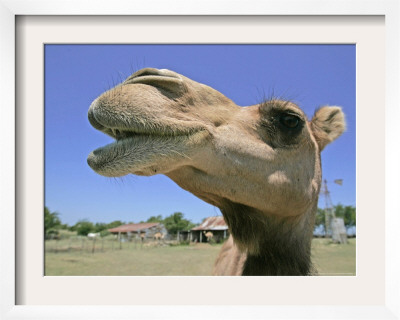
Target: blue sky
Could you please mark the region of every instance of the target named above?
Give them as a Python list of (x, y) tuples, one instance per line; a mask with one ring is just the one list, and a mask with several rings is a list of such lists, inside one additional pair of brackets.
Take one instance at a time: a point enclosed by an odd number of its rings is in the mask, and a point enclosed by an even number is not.
[[(244, 106), (259, 103), (264, 97), (273, 94), (285, 97), (299, 104), (310, 119), (316, 108), (325, 105), (337, 105), (342, 107), (347, 119), (347, 131), (336, 141), (326, 147), (322, 154), (323, 179), (327, 179), (333, 204), (356, 205), (356, 93), (355, 89), (356, 55), (355, 45), (45, 45), (45, 204), (50, 210), (59, 212), (62, 222), (71, 225), (84, 218), (94, 222), (109, 222), (117, 220), (138, 222), (154, 215), (167, 216), (177, 211), (183, 212), (185, 217), (197, 223), (205, 217), (220, 215), (219, 209), (207, 204), (179, 187), (165, 176), (141, 177), (131, 175), (121, 178), (105, 178), (93, 172), (85, 160), (91, 151), (112, 141), (112, 139), (91, 127), (87, 119), (87, 111), (92, 101), (103, 92), (116, 84), (135, 71), (144, 67), (165, 68), (173, 70), (199, 82), (204, 83), (220, 91), (239, 105)], [(333, 179), (343, 178), (343, 186), (334, 185)], [(319, 206), (324, 208), (324, 198), (320, 197)]]

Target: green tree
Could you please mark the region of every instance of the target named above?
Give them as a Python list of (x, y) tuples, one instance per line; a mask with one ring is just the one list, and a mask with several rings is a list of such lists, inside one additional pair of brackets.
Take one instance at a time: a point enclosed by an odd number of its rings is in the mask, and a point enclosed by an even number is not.
[(104, 229), (109, 229), (113, 228), (126, 224), (126, 223), (119, 220), (115, 220), (117, 221), (114, 221), (110, 223), (106, 224), (106, 228)]
[(61, 227), (61, 221), (58, 216), (59, 216), (59, 213), (55, 212), (50, 212), (50, 210), (45, 205), (44, 210), (44, 224), (45, 238), (47, 239), (58, 235), (59, 231), (58, 231)]
[(319, 208), (318, 207), (316, 215), (315, 224), (317, 226), (323, 224), (324, 226), (325, 222), (325, 211), (323, 209)]
[(94, 228), (94, 232), (98, 233), (99, 232), (103, 231), (107, 229), (107, 225), (104, 223), (95, 223)]
[[(352, 226), (356, 225), (356, 208), (352, 206), (344, 206), (341, 204), (337, 204), (339, 205), (334, 206), (335, 216), (338, 217), (343, 218), (346, 226)], [(325, 224), (325, 210), (318, 207), (315, 221), (315, 225)]]
[(344, 215), (348, 225), (355, 226), (356, 224), (356, 208), (352, 206), (346, 206), (345, 209), (345, 215)]
[(344, 221), (345, 225), (352, 226), (356, 225), (356, 208), (352, 206), (344, 206), (341, 204), (339, 204), (335, 206), (335, 215), (344, 219)]
[(163, 221), (163, 219), (161, 215), (157, 215), (159, 216), (152, 216), (149, 218), (148, 218), (146, 222), (150, 223), (154, 223), (157, 222), (162, 223)]
[(90, 221), (86, 220), (80, 220), (75, 224), (74, 228), (78, 235), (87, 236), (88, 234), (89, 233), (95, 231), (95, 226)]
[(69, 229), (69, 225), (65, 223), (66, 224), (61, 224), (60, 227), (60, 229), (67, 230)]
[(179, 231), (189, 230), (195, 226), (191, 221), (183, 218), (183, 213), (179, 212), (176, 212), (171, 215), (165, 218), (163, 221), (165, 227), (168, 231), (171, 234), (175, 235)]

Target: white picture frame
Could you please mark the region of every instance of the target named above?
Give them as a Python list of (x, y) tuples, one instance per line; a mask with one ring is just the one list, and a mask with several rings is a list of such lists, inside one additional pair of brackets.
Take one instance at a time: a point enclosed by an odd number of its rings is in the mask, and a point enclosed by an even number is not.
[[(399, 277), (397, 273), (400, 268), (398, 248), (399, 243), (398, 228), (400, 227), (398, 214), (400, 210), (397, 198), (398, 189), (397, 184), (400, 177), (398, 165), (400, 159), (398, 142), (399, 132), (395, 122), (399, 113), (399, 6), (397, 2), (372, 0), (366, 6), (364, 1), (347, 0), (344, 7), (340, 1), (268, 1), (257, 1), (250, 4), (243, 1), (234, 2), (180, 1), (154, 1), (138, 2), (112, 1), (102, 2), (102, 6), (96, 6), (94, 1), (79, 1), (79, 7), (75, 1), (56, 1), (42, 2), (34, 0), (8, 1), (0, 0), (1, 37), (1, 89), (2, 103), (0, 109), (0, 116), (5, 134), (1, 135), (0, 142), (2, 153), (0, 167), (1, 193), (1, 284), (1, 317), (5, 319), (28, 319), (32, 318), (49, 319), (93, 319), (140, 318), (213, 318), (220, 319), (241, 318), (246, 319), (257, 318), (282, 319), (311, 318), (318, 319), (326, 316), (337, 319), (362, 318), (399, 319)], [(193, 306), (184, 305), (152, 306), (97, 306), (87, 304), (62, 306), (46, 305), (16, 305), (15, 239), (19, 236), (15, 232), (15, 188), (18, 184), (19, 175), (15, 170), (15, 126), (15, 18), (19, 15), (83, 15), (81, 14), (100, 15), (289, 15), (380, 15), (385, 16), (386, 56), (386, 145), (385, 164), (386, 168), (385, 185), (385, 236), (386, 240), (385, 269), (385, 288), (384, 305), (380, 302), (370, 306), (338, 305), (323, 306), (319, 305), (290, 306), (284, 304), (272, 306), (229, 306), (225, 305)]]

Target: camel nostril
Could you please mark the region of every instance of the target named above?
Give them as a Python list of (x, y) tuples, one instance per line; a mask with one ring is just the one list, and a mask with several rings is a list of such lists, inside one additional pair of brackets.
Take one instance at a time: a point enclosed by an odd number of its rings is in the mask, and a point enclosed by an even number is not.
[(175, 73), (170, 71), (170, 70), (165, 69), (145, 68), (136, 72), (126, 79), (125, 82), (129, 81), (133, 79), (142, 77), (151, 76), (168, 77), (175, 78), (179, 78)]
[(184, 90), (183, 79), (171, 71), (164, 69), (161, 70), (149, 68), (145, 68), (133, 74), (124, 81), (123, 84), (143, 84), (152, 86), (159, 89), (163, 89), (168, 91), (174, 94), (181, 95)]

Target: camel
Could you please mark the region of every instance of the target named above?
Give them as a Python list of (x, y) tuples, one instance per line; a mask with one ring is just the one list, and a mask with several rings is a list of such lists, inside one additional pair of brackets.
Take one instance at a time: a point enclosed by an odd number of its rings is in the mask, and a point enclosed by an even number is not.
[(165, 235), (162, 233), (160, 232), (158, 232), (154, 234), (153, 238), (157, 244), (157, 245), (161, 245), (161, 241), (165, 241), (164, 240)]
[(159, 232), (155, 234), (154, 233), (154, 237), (153, 235), (154, 240), (158, 240), (159, 241), (163, 239), (164, 239), (164, 234), (163, 234)]
[(315, 270), (311, 263), (310, 250), (315, 216), (321, 181), (321, 151), (345, 131), (345, 119), (341, 108), (336, 106), (325, 106), (318, 109), (310, 121), (297, 104), (291, 101), (273, 98), (254, 105), (241, 107), (213, 88), (166, 69), (145, 68), (129, 76), (124, 82), (105, 92), (92, 102), (88, 112), (88, 119), (93, 127), (110, 136), (117, 141), (92, 151), (87, 160), (90, 167), (99, 174), (108, 177), (118, 177), (130, 174), (145, 176), (164, 174), (184, 189), (221, 210), (230, 232), (230, 237), (223, 246), (214, 266), (213, 275), (314, 275)]
[(210, 242), (213, 238), (213, 233), (211, 231), (205, 232), (205, 231), (203, 232), (207, 239), (207, 242)]

